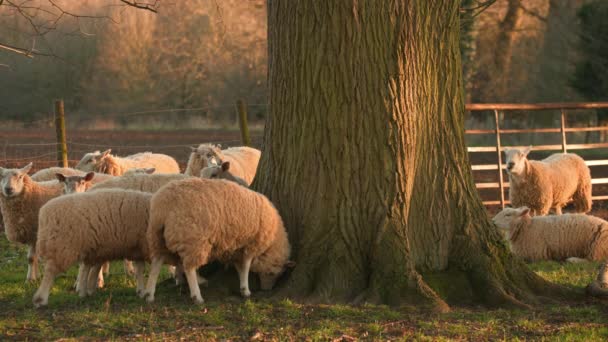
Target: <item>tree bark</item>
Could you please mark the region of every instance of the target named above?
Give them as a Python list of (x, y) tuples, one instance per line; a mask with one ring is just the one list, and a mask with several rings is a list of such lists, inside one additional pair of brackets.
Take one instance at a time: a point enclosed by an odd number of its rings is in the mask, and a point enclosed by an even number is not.
[(487, 303), (492, 305), (533, 303), (535, 291), (554, 289), (509, 253), (497, 230), (489, 221), (473, 182), (464, 139), (464, 108), (459, 47), (459, 0), (314, 1), (268, 0), (270, 112), (266, 122), (263, 153), (253, 188), (267, 195), (277, 206), (286, 224), (297, 265), (284, 288), (285, 294), (320, 301), (365, 301), (397, 305), (407, 303), (428, 304), (442, 310), (447, 309), (447, 303)]

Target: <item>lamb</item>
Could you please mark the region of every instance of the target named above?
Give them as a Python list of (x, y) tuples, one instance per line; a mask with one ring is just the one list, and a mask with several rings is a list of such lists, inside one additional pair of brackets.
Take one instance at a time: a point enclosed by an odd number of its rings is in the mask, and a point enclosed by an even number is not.
[(128, 170), (134, 168), (144, 168), (153, 167), (157, 171), (161, 173), (178, 173), (180, 172), (178, 163), (171, 157), (167, 155), (147, 152), (134, 154), (123, 158), (111, 155), (111, 148), (101, 153), (98, 151), (86, 154), (77, 165), (76, 169), (88, 172), (93, 171), (118, 176), (122, 175)]
[(66, 176), (82, 176), (86, 174), (85, 172), (71, 168), (57, 167), (49, 167), (51, 168), (42, 169), (31, 175), (31, 179), (38, 182), (56, 180), (55, 174), (60, 173)]
[(569, 258), (583, 258), (589, 260), (602, 260), (608, 257), (608, 222), (593, 216), (581, 214), (570, 214), (546, 216), (531, 216), (531, 210), (527, 207), (519, 208), (505, 208), (494, 217), (493, 221), (499, 229), (504, 230), (506, 238), (510, 243), (512, 252), (527, 261), (532, 262), (543, 260), (563, 260)]
[(183, 174), (136, 174), (126, 177), (119, 177), (94, 185), (89, 191), (96, 191), (100, 189), (118, 188), (153, 193), (169, 182), (176, 180), (184, 180), (182, 179), (192, 178)]
[(196, 303), (203, 303), (196, 277), (196, 269), (215, 259), (225, 263), (233, 263), (239, 274), (241, 294), (247, 298), (251, 294), (248, 284), (248, 274), (250, 269), (259, 275), (262, 289), (271, 289), (279, 275), (292, 263), (288, 261), (290, 246), (282, 220), (278, 212), (265, 196), (228, 181), (193, 178), (169, 183), (152, 196), (150, 208), (151, 213), (147, 237), (152, 263), (144, 296), (148, 302), (153, 302), (160, 267), (164, 263), (175, 265), (181, 261), (190, 290), (191, 296)]
[(222, 151), (220, 145), (202, 144), (196, 148), (192, 147), (192, 151), (186, 169), (185, 174), (198, 177), (204, 167), (214, 164), (219, 165), (225, 161), (231, 161), (231, 173), (245, 180), (249, 186), (254, 178), (261, 153), (259, 150), (245, 146), (239, 147), (234, 147), (223, 150)]
[(236, 183), (245, 187), (248, 187), (247, 183), (241, 178), (233, 175), (230, 171), (230, 161), (226, 161), (219, 165), (211, 165), (204, 168), (201, 172), (201, 178), (212, 179), (225, 179)]
[(28, 174), (32, 167), (32, 163), (31, 163), (20, 169), (8, 169), (0, 168), (0, 183), (2, 195), (0, 198), (0, 209), (3, 215), (6, 235), (9, 241), (24, 244), (29, 247), (28, 254), (28, 264), (27, 281), (33, 281), (37, 280), (38, 264), (36, 246), (38, 227), (38, 212), (43, 205), (50, 200), (61, 195), (64, 187), (56, 181), (44, 182), (36, 182), (32, 180)]
[(510, 185), (509, 198), (513, 207), (528, 206), (531, 210), (533, 215), (547, 215), (550, 208), (554, 208), (556, 214), (561, 215), (563, 206), (571, 199), (574, 203), (575, 211), (585, 213), (590, 211), (592, 203), (591, 196), (591, 180), (590, 171), (583, 159), (576, 155), (566, 153), (554, 154), (541, 161), (531, 161), (527, 159), (530, 148), (524, 150), (512, 149), (505, 150), (507, 169)]
[(135, 261), (137, 292), (141, 294), (144, 288), (144, 262), (150, 258), (146, 237), (150, 207), (151, 194), (141, 192), (117, 189), (109, 189), (92, 193), (88, 192), (71, 194), (51, 200), (40, 209), (37, 249), (40, 255), (45, 261), (43, 280), (33, 299), (34, 306), (38, 307), (47, 305), (49, 292), (57, 275), (66, 271), (72, 264), (80, 262), (85, 265), (79, 269), (79, 297), (93, 294), (101, 263), (108, 260), (127, 259)]

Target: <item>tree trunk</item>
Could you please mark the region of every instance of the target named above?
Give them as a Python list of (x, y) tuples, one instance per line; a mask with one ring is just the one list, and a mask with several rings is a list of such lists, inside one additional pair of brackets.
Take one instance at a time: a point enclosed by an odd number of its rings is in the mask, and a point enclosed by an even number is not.
[(459, 48), (459, 0), (314, 1), (268, 0), (270, 112), (266, 122), (263, 153), (253, 188), (265, 194), (277, 205), (288, 230), (297, 264), (284, 289), (288, 295), (322, 301), (364, 301), (393, 304), (416, 303), (447, 309), (446, 302), (461, 303), (479, 302), (497, 305), (508, 303), (521, 305), (534, 301), (534, 292), (553, 288), (510, 255), (496, 228), (489, 222), (473, 182), (464, 139), (464, 109)]

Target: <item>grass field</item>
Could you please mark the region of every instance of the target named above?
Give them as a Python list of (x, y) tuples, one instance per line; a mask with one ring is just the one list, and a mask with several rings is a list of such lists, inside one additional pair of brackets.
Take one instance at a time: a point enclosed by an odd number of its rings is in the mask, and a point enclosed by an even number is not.
[[(76, 267), (57, 280), (50, 297), (49, 308), (37, 310), (32, 307), (31, 300), (38, 284), (24, 285), (26, 266), (25, 249), (10, 245), (3, 235), (0, 240), (0, 340), (50, 340), (66, 338), (82, 339), (185, 340), (305, 340), (327, 340), (348, 341), (356, 339), (373, 340), (497, 340), (593, 340), (604, 341), (608, 339), (608, 303), (584, 298), (581, 302), (549, 304), (530, 310), (489, 310), (474, 307), (458, 308), (447, 314), (425, 312), (412, 307), (395, 309), (384, 306), (311, 305), (285, 300), (272, 299), (256, 291), (251, 300), (244, 300), (239, 297), (237, 283), (227, 285), (224, 291), (202, 291), (206, 302), (205, 306), (196, 306), (191, 303), (186, 290), (175, 287), (170, 281), (160, 283), (155, 304), (148, 304), (134, 295), (134, 280), (124, 275), (120, 262), (114, 263), (105, 288), (89, 298), (79, 299), (71, 287), (75, 279)], [(534, 270), (542, 276), (558, 283), (581, 289), (593, 278), (596, 266), (592, 264), (569, 265), (549, 262), (530, 265)]]

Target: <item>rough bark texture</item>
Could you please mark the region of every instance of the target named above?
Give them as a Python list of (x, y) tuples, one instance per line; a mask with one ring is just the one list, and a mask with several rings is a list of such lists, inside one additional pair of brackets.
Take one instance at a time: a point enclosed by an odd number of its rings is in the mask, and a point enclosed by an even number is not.
[(464, 109), (459, 48), (459, 1), (450, 0), (318, 1), (269, 0), (269, 56), (270, 112), (266, 123), (263, 153), (253, 187), (265, 194), (276, 204), (287, 226), (297, 265), (285, 287), (286, 294), (324, 301), (367, 301), (393, 304), (412, 303), (430, 304), (442, 309), (447, 308), (446, 302), (462, 303), (481, 302), (494, 304), (534, 302), (533, 293), (546, 284), (510, 255), (495, 227), (489, 222), (474, 185), (464, 142)]

